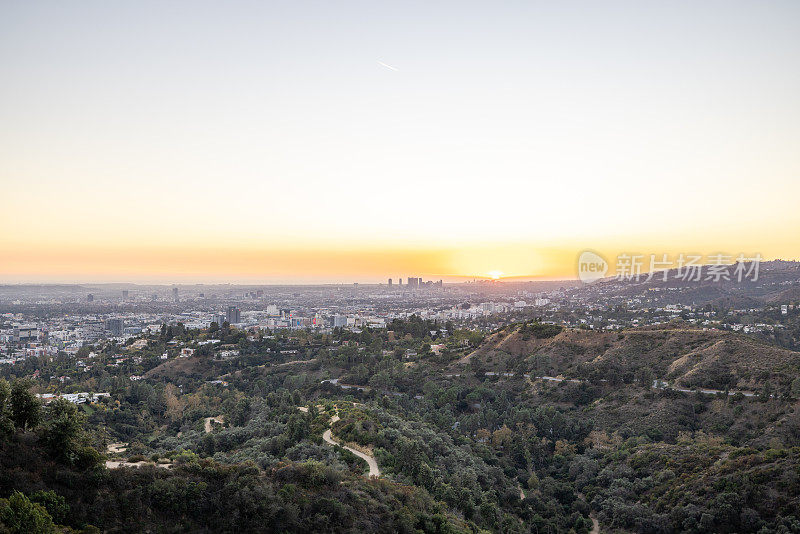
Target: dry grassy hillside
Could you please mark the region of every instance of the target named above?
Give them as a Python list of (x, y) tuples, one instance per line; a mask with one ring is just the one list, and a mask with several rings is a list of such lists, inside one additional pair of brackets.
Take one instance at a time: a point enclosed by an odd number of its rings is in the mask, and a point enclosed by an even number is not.
[(217, 378), (217, 373), (214, 371), (213, 364), (208, 357), (194, 357), (186, 358), (174, 358), (163, 363), (145, 373), (145, 378), (156, 378), (174, 381), (180, 378), (192, 377), (198, 379), (208, 379)]
[(565, 329), (553, 337), (540, 338), (514, 325), (490, 335), (479, 348), (459, 362), (497, 372), (522, 370), (546, 375), (629, 382), (641, 377), (667, 379), (670, 383), (689, 387), (726, 388), (761, 391), (767, 381), (775, 389), (785, 388), (800, 375), (800, 353), (773, 346), (735, 333), (704, 330), (685, 325), (674, 325), (611, 332)]

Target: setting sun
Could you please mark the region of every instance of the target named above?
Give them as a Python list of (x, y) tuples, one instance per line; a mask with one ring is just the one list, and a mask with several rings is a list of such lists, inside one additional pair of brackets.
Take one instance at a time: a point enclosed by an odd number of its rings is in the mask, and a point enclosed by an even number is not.
[(502, 271), (496, 270), (492, 270), (494, 271), (490, 271), (487, 273), (491, 278), (496, 280), (500, 278), (504, 273)]

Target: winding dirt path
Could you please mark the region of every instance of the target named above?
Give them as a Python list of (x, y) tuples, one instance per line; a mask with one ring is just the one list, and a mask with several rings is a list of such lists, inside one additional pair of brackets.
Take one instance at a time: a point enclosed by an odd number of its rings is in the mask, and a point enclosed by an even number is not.
[(208, 417), (204, 419), (204, 427), (205, 433), (209, 433), (213, 430), (212, 421), (220, 424), (224, 424), (224, 416), (220, 416), (216, 417)]
[(284, 362), (272, 365), (272, 367), (277, 367), (293, 365), (298, 364), (304, 364), (313, 363), (317, 361), (317, 358), (310, 358), (312, 359), (304, 360), (296, 360)]
[[(105, 463), (106, 468), (111, 469), (116, 469), (125, 467), (136, 468), (148, 465), (164, 468), (170, 468), (172, 464), (162, 464), (145, 461), (131, 462), (117, 459), (119, 460), (107, 460)], [(124, 443), (112, 443), (107, 445), (107, 453), (112, 454), (119, 454), (125, 452), (129, 446)]]
[(154, 466), (154, 467), (167, 469), (171, 468), (171, 464), (165, 464), (149, 462), (143, 461), (137, 462), (115, 461), (109, 460), (105, 462), (106, 468), (111, 469), (115, 469), (128, 467), (133, 468), (138, 468), (144, 466)]
[[(360, 458), (364, 459), (369, 464), (369, 471), (368, 478), (376, 477), (380, 477), (381, 473), (376, 461), (374, 457), (352, 448), (345, 445), (343, 445), (332, 437), (331, 429), (327, 429), (323, 434), (323, 440), (332, 445), (338, 445), (352, 453)], [(340, 420), (338, 413), (332, 416), (330, 423), (332, 424)]]

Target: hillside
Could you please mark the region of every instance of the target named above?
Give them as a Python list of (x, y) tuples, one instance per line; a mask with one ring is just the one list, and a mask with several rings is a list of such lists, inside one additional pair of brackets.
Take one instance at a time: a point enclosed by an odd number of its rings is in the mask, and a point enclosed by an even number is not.
[(753, 391), (760, 391), (768, 384), (773, 391), (785, 391), (800, 370), (800, 353), (780, 348), (736, 333), (699, 329), (679, 323), (666, 326), (623, 330), (619, 332), (598, 332), (587, 330), (565, 329), (550, 337), (538, 337), (520, 325), (512, 325), (490, 335), (480, 347), (457, 363), (456, 368), (467, 363), (494, 372), (521, 370), (538, 375), (561, 376), (592, 381), (633, 382), (639, 377), (665, 380), (676, 386)]
[[(73, 406), (63, 399), (41, 407), (41, 423), (34, 433), (18, 415), (37, 402), (19, 403), (30, 383), (16, 380), (10, 389), (17, 400), (0, 411), (16, 422), (0, 447), (0, 503), (0, 509), (43, 501), (55, 523), (78, 529), (92, 525), (106, 531), (416, 531), (571, 532), (587, 534), (598, 524), (604, 532), (777, 532), (796, 524), (799, 422), (797, 354), (742, 335), (693, 328), (683, 323), (610, 332), (575, 329), (532, 321), (510, 325), (485, 336), (456, 331), (442, 339), (439, 354), (429, 349), (431, 327), (418, 319), (393, 324), (393, 332), (414, 332), (400, 340), (384, 331), (336, 332), (333, 339), (248, 338), (238, 333), (239, 357), (221, 360), (208, 353), (162, 361), (164, 339), (151, 339), (140, 367), (132, 358), (121, 366), (114, 358), (97, 357), (96, 376), (81, 379), (80, 389), (112, 391), (96, 403)], [(79, 451), (108, 450), (108, 443), (124, 443), (107, 466), (98, 455), (75, 455)], [(691, 385), (757, 391), (755, 395), (690, 390)], [(77, 419), (87, 424), (70, 447), (62, 447), (64, 430), (75, 432)], [(378, 479), (368, 477), (366, 461), (353, 452), (367, 453)], [(207, 333), (183, 333), (186, 345)], [(115, 469), (119, 462), (144, 467)], [(668, 380), (673, 387), (659, 387), (655, 380)], [(310, 347), (301, 356), (295, 347)]]
[(214, 367), (214, 363), (209, 357), (203, 356), (195, 356), (187, 358), (174, 358), (166, 361), (146, 372), (144, 376), (149, 379), (161, 379), (175, 382), (180, 379), (189, 377), (206, 379), (215, 378), (218, 373)]
[[(783, 302), (796, 299), (798, 294), (796, 285), (800, 279), (800, 262), (775, 260), (761, 262), (758, 269), (758, 277), (743, 275), (742, 280), (738, 280), (735, 274), (735, 267), (730, 268), (731, 280), (715, 280), (704, 277), (700, 280), (684, 280), (676, 269), (669, 270), (666, 282), (660, 274), (648, 281), (645, 276), (641, 282), (621, 282), (613, 278), (608, 278), (592, 285), (579, 288), (580, 293), (589, 294), (609, 292), (625, 297), (633, 297), (653, 290), (658, 292), (662, 304), (689, 304), (698, 305), (727, 303), (739, 307), (748, 307), (760, 305), (769, 302)], [(753, 264), (745, 263), (745, 272), (749, 272)]]
[(122, 467), (104, 462), (104, 457), (90, 444), (98, 437), (78, 407), (61, 398), (42, 408), (24, 382), (18, 381), (11, 386), (0, 380), (0, 532), (48, 534), (59, 532), (410, 532), (474, 532), (477, 526), (456, 516), (421, 489), (386, 480), (365, 479), (358, 471), (312, 458), (283, 459), (261, 468), (254, 461), (223, 464), (181, 448), (167, 465), (146, 465), (143, 455)]
[[(168, 469), (148, 467), (109, 470), (102, 466), (80, 469), (52, 460), (31, 436), (17, 435), (12, 441), (0, 444), (0, 492), (7, 495), (16, 490), (30, 496), (47, 489), (62, 500), (62, 517), (53, 517), (59, 523), (88, 532), (106, 531), (117, 532), (167, 531), (172, 532), (302, 532), (318, 531), (341, 532), (433, 531), (438, 528), (451, 532), (466, 532), (471, 530), (466, 522), (450, 515), (422, 491), (384, 480), (367, 481), (360, 477), (341, 473), (319, 462), (288, 462), (280, 467), (264, 471), (250, 465), (225, 466), (187, 454), (188, 461)], [(4, 525), (0, 518), (0, 532)]]

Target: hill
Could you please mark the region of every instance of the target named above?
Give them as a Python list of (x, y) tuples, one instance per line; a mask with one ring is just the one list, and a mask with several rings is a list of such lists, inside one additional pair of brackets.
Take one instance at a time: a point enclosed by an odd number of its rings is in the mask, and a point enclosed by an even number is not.
[(467, 363), (494, 372), (521, 370), (537, 375), (560, 376), (577, 379), (631, 383), (645, 378), (665, 380), (679, 387), (762, 391), (765, 387), (773, 391), (788, 391), (800, 368), (800, 353), (788, 350), (735, 333), (695, 328), (681, 322), (664, 326), (632, 329), (615, 332), (600, 332), (576, 329), (562, 329), (554, 335), (540, 336), (524, 325), (514, 324), (490, 335), (480, 347), (457, 363), (462, 365)]
[(667, 280), (660, 273), (649, 280), (644, 275), (640, 281), (621, 281), (614, 278), (607, 278), (594, 284), (581, 286), (575, 290), (575, 294), (587, 297), (602, 295), (615, 295), (621, 297), (630, 298), (646, 294), (658, 298), (660, 305), (679, 304), (700, 306), (707, 305), (728, 305), (738, 308), (756, 307), (768, 303), (792, 301), (798, 298), (798, 283), (800, 283), (800, 262), (775, 260), (759, 262), (757, 277), (752, 263), (745, 263), (741, 281), (736, 274), (736, 266), (731, 266), (728, 280), (722, 278), (718, 280), (703, 275), (699, 281), (693, 278), (687, 279), (676, 269), (672, 269), (667, 272)]
[(219, 372), (215, 368), (213, 360), (207, 356), (193, 356), (186, 358), (174, 358), (166, 361), (146, 372), (144, 376), (149, 379), (157, 379), (175, 382), (182, 378), (208, 379), (215, 378)]

